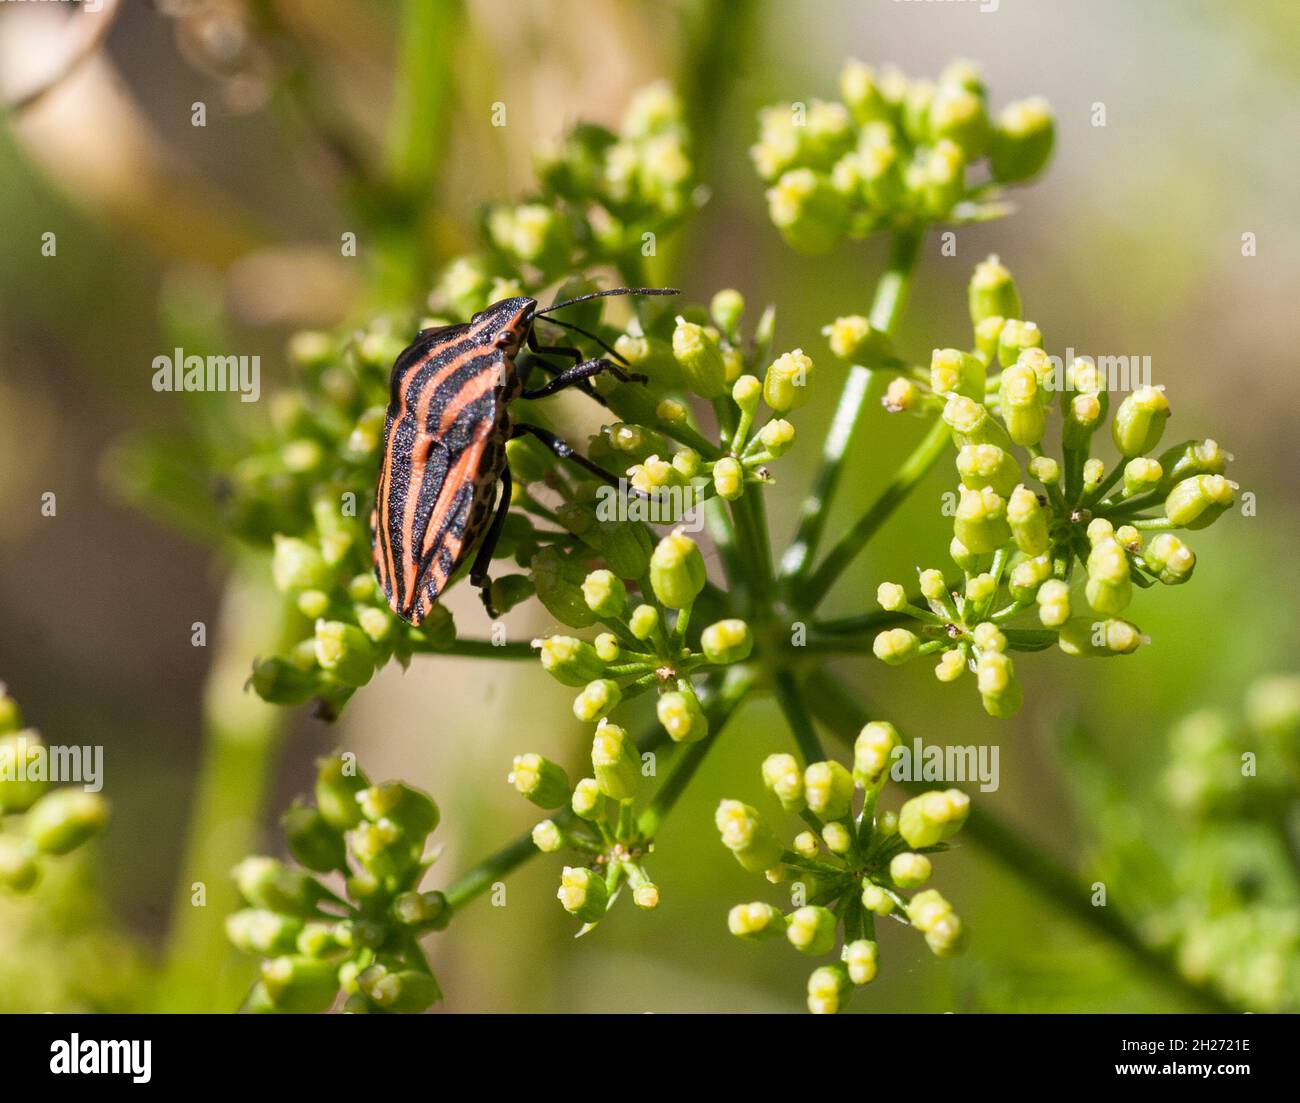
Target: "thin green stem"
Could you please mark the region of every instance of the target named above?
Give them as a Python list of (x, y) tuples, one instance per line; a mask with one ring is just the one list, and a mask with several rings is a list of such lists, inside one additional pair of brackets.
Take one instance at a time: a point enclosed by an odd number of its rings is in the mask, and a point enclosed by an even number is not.
[[(1092, 906), (1090, 889), (1064, 865), (1023, 838), (1017, 830), (982, 808), (973, 807), (962, 833), (1042, 899), (1125, 951), (1151, 978), (1204, 1009), (1221, 1013), (1237, 1011), (1211, 988), (1186, 978), (1178, 969), (1170, 953), (1149, 945), (1131, 925), (1113, 909)], [(808, 678), (808, 699), (817, 717), (849, 745), (871, 716), (833, 677), (819, 669)], [(915, 793), (930, 788), (923, 782), (903, 783)]]
[[(795, 537), (782, 559), (781, 574), (795, 588), (810, 568), (822, 535), (827, 513), (842, 474), (845, 459), (865, 409), (872, 371), (863, 365), (852, 365), (849, 370), (824, 445), (821, 465), (810, 492), (803, 503)], [(872, 326), (889, 334), (894, 332), (908, 296), (923, 234), (916, 231), (902, 231), (894, 237), (886, 270), (877, 282), (869, 318)]]
[(786, 718), (805, 765), (825, 760), (825, 754), (818, 737), (811, 717), (799, 691), (795, 677), (787, 667), (777, 671), (774, 679), (778, 701), (782, 711)]
[(843, 571), (860, 552), (867, 542), (917, 485), (947, 448), (950, 437), (948, 426), (939, 419), (899, 468), (893, 479), (873, 504), (831, 550), (813, 573), (795, 593), (796, 606), (803, 610), (813, 609), (820, 603)]

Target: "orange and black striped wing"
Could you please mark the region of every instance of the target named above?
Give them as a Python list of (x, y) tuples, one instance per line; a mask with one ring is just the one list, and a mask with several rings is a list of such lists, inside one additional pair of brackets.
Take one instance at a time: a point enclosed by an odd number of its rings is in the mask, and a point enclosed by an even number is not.
[(377, 576), (394, 613), (419, 626), (473, 544), (486, 520), (505, 459), (497, 423), (505, 415), (498, 386), (502, 376), (502, 353), (467, 325), (423, 332), (394, 365), (374, 519), (374, 554)]

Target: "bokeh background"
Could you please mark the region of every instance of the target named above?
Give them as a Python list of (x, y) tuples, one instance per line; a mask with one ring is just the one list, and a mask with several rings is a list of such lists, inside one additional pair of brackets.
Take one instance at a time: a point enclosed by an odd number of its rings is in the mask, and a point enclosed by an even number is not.
[[(837, 315), (865, 311), (883, 249), (858, 243), (821, 258), (794, 257), (772, 228), (747, 155), (759, 106), (832, 95), (845, 56), (931, 76), (954, 56), (982, 63), (995, 105), (1040, 92), (1058, 115), (1057, 157), (1010, 219), (960, 230), (955, 259), (929, 237), (899, 342), (916, 355), (965, 337), (965, 283), (973, 263), (996, 251), (1011, 268), (1051, 350), (1148, 355), (1175, 408), (1170, 439), (1212, 435), (1237, 456), (1232, 476), (1257, 498), (1256, 517), (1232, 516), (1196, 538), (1200, 566), (1190, 586), (1144, 594), (1140, 622), (1155, 644), (1126, 659), (1093, 665), (1046, 654), (1021, 664), (1027, 706), (1013, 722), (985, 718), (968, 690), (938, 691), (928, 668), (887, 669), (867, 658), (844, 662), (844, 674), (926, 740), (1001, 744), (1001, 790), (982, 799), (1071, 868), (1088, 869), (1102, 836), (1149, 833), (1171, 725), (1192, 708), (1237, 709), (1254, 678), (1296, 666), (1298, 637), (1293, 571), (1300, 505), (1294, 474), (1300, 222), (1294, 217), (1300, 16), (1287, 0), (1250, 3), (1003, 0), (998, 4), (809, 0), (744, 4), (610, 0), (475, 0), (443, 71), (454, 105), (447, 128), (429, 136), (442, 171), (427, 199), (430, 267), (468, 246), (478, 205), (528, 191), (531, 146), (579, 118), (614, 124), (635, 87), (664, 76), (692, 95), (710, 200), (673, 246), (673, 279), (696, 299), (734, 285), (753, 303), (779, 303), (778, 343), (825, 354), (820, 327)], [(373, 305), (375, 278), (337, 245), (367, 217), (350, 157), (380, 158), (393, 104), (403, 5), (382, 0), (126, 0), (97, 43), (72, 5), (0, 4), (0, 88), (11, 103), (82, 47), (87, 56), (56, 88), (0, 123), (0, 675), (49, 741), (104, 744), (115, 823), (99, 848), (21, 904), (0, 899), (0, 1010), (173, 1006), (219, 1010), (253, 967), (202, 941), (169, 947), (190, 814), (198, 797), (214, 696), (237, 694), (266, 612), (258, 593), (225, 594), (222, 536), (142, 504), (130, 476), (131, 442), (145, 434), (183, 444), (197, 404), (233, 404), (232, 396), (155, 394), (150, 363), (179, 333), (224, 333), (230, 349), (262, 356), (264, 392), (287, 377), (284, 342), (295, 329), (353, 324)], [(806, 962), (728, 936), (724, 911), (757, 888), (716, 841), (710, 814), (722, 794), (760, 802), (757, 762), (785, 738), (777, 711), (760, 702), (731, 727), (662, 833), (655, 869), (665, 903), (650, 915), (622, 906), (581, 943), (554, 898), (556, 862), (537, 860), (510, 879), (506, 908), (482, 900), (429, 945), (451, 1010), (784, 1011), (801, 1007)], [(259, 832), (274, 847), (273, 816), (310, 783), (312, 757), (340, 744), (357, 752), (373, 778), (401, 777), (434, 793), (444, 811), (436, 886), (532, 824), (530, 809), (504, 782), (512, 753), (534, 749), (576, 763), (584, 737), (564, 693), (534, 667), (437, 658), (383, 670), (333, 727), (301, 713), (283, 724)], [(915, 939), (884, 933), (882, 977), (857, 1007), (885, 1011), (1190, 1009), (1196, 1006), (966, 844), (943, 862), (943, 884), (975, 935), (965, 959), (939, 963)], [(837, 586), (831, 607), (846, 614), (870, 606), (878, 582), (940, 558), (948, 537), (935, 503), (951, 479), (938, 471)], [(883, 484), (917, 424), (872, 413), (830, 527), (844, 526)], [(1064, 732), (1081, 733), (1120, 796), (1150, 814), (1140, 818), (1090, 805), (1078, 752), (1062, 749)], [(806, 428), (768, 508), (782, 540), (818, 450)], [(825, 425), (834, 396), (829, 370), (800, 426)], [(477, 599), (462, 586), (449, 600), (463, 624), (475, 624)], [(517, 613), (520, 634), (549, 628), (544, 612)], [(258, 731), (277, 722), (250, 700), (243, 722)], [(57, 493), (57, 518), (40, 515), (43, 492)], [(207, 647), (191, 646), (193, 622), (208, 625)], [(495, 101), (508, 105), (508, 125), (489, 125)], [(44, 232), (57, 234), (57, 257), (41, 256)], [(1257, 256), (1241, 255), (1244, 232), (1256, 234)], [(206, 104), (206, 126), (191, 125), (194, 103)]]

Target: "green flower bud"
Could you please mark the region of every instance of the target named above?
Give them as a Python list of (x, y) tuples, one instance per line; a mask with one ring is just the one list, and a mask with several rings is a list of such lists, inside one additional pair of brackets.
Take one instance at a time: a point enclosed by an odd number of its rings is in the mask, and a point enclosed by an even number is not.
[(752, 417), (757, 409), (762, 392), (762, 382), (754, 375), (742, 375), (734, 384), (732, 388), (732, 396), (733, 400), (742, 412)]
[(728, 456), (721, 458), (715, 462), (712, 475), (715, 489), (718, 495), (725, 500), (734, 501), (742, 496), (744, 488), (744, 469), (737, 459)]
[(557, 808), (567, 804), (570, 798), (570, 784), (563, 768), (543, 756), (533, 753), (513, 757), (513, 767), (507, 779), (519, 793), (538, 806), (546, 809)]
[(963, 394), (977, 401), (984, 399), (986, 366), (978, 357), (955, 348), (933, 350), (930, 372), (931, 389), (937, 394), (944, 395), (952, 393)]
[(960, 649), (950, 649), (943, 653), (935, 669), (936, 677), (942, 682), (947, 683), (955, 681), (966, 670), (966, 657)]
[(1112, 537), (1099, 541), (1090, 552), (1087, 562), (1088, 579), (1085, 589), (1085, 595), (1090, 606), (1096, 611), (1105, 615), (1113, 615), (1123, 611), (1132, 599), (1131, 573), (1126, 553), (1121, 545)]
[(595, 778), (602, 793), (613, 800), (630, 800), (636, 795), (640, 779), (640, 761), (636, 753), (634, 744), (624, 729), (602, 719), (594, 736), (591, 757)]
[(314, 794), (318, 810), (325, 821), (338, 831), (348, 830), (360, 822), (362, 815), (356, 796), (370, 785), (365, 774), (356, 767), (354, 757), (341, 755), (336, 753), (317, 760), (317, 775)]
[(728, 927), (733, 936), (752, 941), (758, 941), (782, 935), (786, 928), (786, 917), (774, 906), (761, 901), (733, 906), (728, 913)]
[(968, 601), (978, 605), (990, 599), (997, 592), (997, 582), (991, 574), (983, 572), (968, 579), (965, 586), (965, 595)]
[(726, 370), (718, 340), (704, 327), (679, 316), (672, 338), (672, 351), (688, 387), (698, 395), (710, 399), (722, 396), (726, 391)]
[(1090, 618), (1074, 618), (1062, 627), (1058, 640), (1061, 650), (1067, 654), (1076, 657), (1106, 657), (1134, 652), (1144, 642), (1140, 632), (1133, 624), (1123, 620), (1114, 619), (1098, 622)]
[(564, 846), (564, 837), (560, 828), (552, 820), (546, 819), (535, 825), (531, 833), (532, 841), (539, 851), (546, 853), (558, 852)]
[(788, 918), (786, 936), (791, 945), (801, 952), (811, 956), (820, 956), (831, 952), (835, 945), (837, 922), (835, 915), (825, 907), (815, 906), (804, 906), (794, 911)]
[(891, 897), (878, 885), (868, 882), (864, 884), (861, 901), (866, 910), (879, 917), (887, 916), (893, 911), (894, 903)]
[(595, 679), (590, 682), (574, 700), (573, 711), (576, 718), (585, 722), (594, 722), (608, 715), (621, 702), (621, 690), (617, 682), (610, 679)]
[(499, 206), (490, 211), (487, 220), (488, 234), (495, 246), (519, 261), (547, 270), (552, 270), (563, 263), (569, 248), (569, 236), (566, 223), (551, 207), (540, 204), (525, 204), (514, 207)]
[(735, 335), (745, 307), (744, 299), (740, 292), (734, 289), (724, 289), (717, 292), (713, 297), (710, 304), (710, 317), (721, 332), (729, 336)]
[(1135, 457), (1124, 466), (1123, 483), (1124, 496), (1129, 497), (1145, 493), (1155, 488), (1159, 483), (1163, 474), (1159, 461), (1146, 457)]
[(885, 610), (895, 612), (903, 610), (907, 603), (906, 593), (902, 586), (891, 582), (884, 582), (879, 585), (877, 591), (877, 601)]
[(958, 450), (956, 465), (963, 485), (973, 490), (991, 487), (1001, 498), (1010, 495), (1020, 482), (1021, 474), (1019, 466), (1010, 454), (995, 444), (965, 445)]
[(1010, 594), (1017, 602), (1026, 602), (1034, 599), (1040, 587), (1051, 576), (1052, 566), (1050, 559), (1045, 555), (1038, 555), (1022, 561), (1011, 570), (1009, 581)]
[(0, 814), (24, 812), (34, 804), (49, 787), (41, 767), (44, 750), (40, 737), (35, 730), (26, 729), (0, 735)]
[(835, 188), (827, 176), (807, 168), (799, 168), (784, 173), (767, 194), (770, 218), (787, 242), (800, 251), (811, 254), (826, 252), (838, 243), (847, 227), (849, 209), (847, 197)]
[(899, 812), (898, 831), (909, 846), (917, 850), (932, 846), (955, 835), (964, 824), (969, 813), (969, 797), (959, 790), (950, 789), (945, 791), (930, 791), (907, 801)]
[(989, 148), (990, 167), (994, 178), (1003, 182), (1024, 182), (1041, 171), (1050, 157), (1054, 141), (1054, 122), (1048, 103), (1040, 96), (1008, 104), (999, 115), (990, 135)]
[(890, 665), (901, 665), (915, 656), (920, 645), (918, 637), (907, 629), (897, 628), (883, 631), (876, 636), (873, 642), (873, 651), (877, 658)]
[(949, 553), (954, 563), (965, 572), (977, 573), (991, 564), (992, 555), (983, 553), (977, 554), (971, 551), (955, 536), (950, 542)]
[(809, 809), (823, 820), (841, 820), (851, 815), (854, 788), (854, 780), (850, 771), (837, 761), (811, 763), (804, 772), (804, 790)]
[(100, 795), (73, 788), (62, 788), (50, 792), (41, 797), (29, 809), (23, 822), (23, 831), (40, 851), (47, 854), (61, 855), (68, 853), (103, 831), (109, 819), (109, 805)]
[(1047, 514), (1033, 492), (1022, 485), (1015, 488), (1007, 502), (1006, 517), (1017, 547), (1027, 555), (1036, 556), (1046, 551), (1049, 545)]
[(1187, 581), (1194, 570), (1196, 558), (1191, 548), (1173, 533), (1160, 533), (1152, 541), (1142, 557), (1145, 567), (1165, 585), (1177, 585)]
[(662, 694), (657, 701), (657, 718), (674, 742), (698, 742), (707, 736), (709, 729), (708, 720), (694, 691), (687, 688)]
[(669, 608), (680, 609), (690, 606), (703, 589), (706, 581), (706, 571), (704, 561), (697, 544), (678, 528), (662, 539), (655, 549), (650, 561), (650, 580), (652, 589), (660, 602)]
[(742, 867), (750, 872), (762, 872), (779, 865), (782, 849), (781, 845), (753, 808), (735, 800), (722, 800), (715, 814), (715, 823), (724, 846), (731, 850)]
[(874, 980), (877, 974), (878, 958), (877, 944), (872, 940), (860, 939), (846, 944), (842, 950), (841, 956), (851, 981), (855, 986), (862, 986)]
[(797, 761), (792, 755), (781, 753), (770, 755), (763, 761), (761, 769), (764, 784), (776, 797), (785, 811), (795, 813), (801, 812), (807, 805), (804, 792), (804, 777)]
[(991, 364), (996, 356), (1001, 332), (1006, 320), (1000, 315), (991, 315), (975, 324), (974, 331), (976, 354), (987, 364)]
[(337, 967), (326, 961), (299, 955), (285, 955), (261, 963), (261, 980), (263, 988), (276, 1008), (284, 1012), (303, 1014), (317, 1014), (328, 1010), (338, 994)]
[(768, 406), (781, 414), (803, 406), (808, 401), (814, 368), (813, 361), (798, 348), (777, 358), (768, 368), (765, 376), (763, 394)]
[(304, 926), (302, 919), (260, 909), (245, 909), (228, 916), (225, 922), (227, 937), (236, 948), (246, 953), (267, 957), (290, 953), (296, 948), (298, 937)]
[(843, 856), (849, 852), (853, 844), (853, 835), (843, 823), (833, 822), (822, 826), (822, 837), (828, 851), (833, 854)]
[(976, 647), (983, 651), (1005, 652), (1007, 648), (1007, 641), (1005, 636), (996, 624), (986, 621), (975, 626), (972, 635)]
[(394, 899), (391, 911), (395, 920), (404, 926), (427, 929), (442, 929), (450, 919), (449, 905), (445, 894), (439, 891), (409, 891), (399, 895)]
[(936, 890), (930, 889), (915, 894), (908, 905), (907, 911), (909, 920), (914, 927), (923, 933), (929, 932), (941, 919), (953, 914), (951, 904)]
[(538, 641), (542, 668), (563, 685), (581, 687), (604, 673), (605, 665), (592, 645), (577, 638), (565, 636), (554, 636)]
[(701, 644), (703, 652), (711, 663), (728, 664), (742, 661), (748, 658), (753, 649), (753, 638), (747, 623), (742, 620), (733, 618), (714, 623), (705, 628), (701, 635)]
[(309, 916), (315, 913), (318, 904), (329, 896), (327, 890), (308, 873), (268, 857), (255, 856), (243, 859), (231, 873), (243, 898), (254, 907), (288, 915)]
[(296, 800), (281, 818), (281, 825), (291, 852), (298, 862), (309, 869), (321, 872), (346, 869), (346, 847), (342, 836), (317, 809)]
[(968, 551), (977, 554), (992, 552), (1006, 544), (1011, 539), (1011, 531), (1006, 518), (1006, 502), (989, 487), (978, 490), (962, 488), (954, 520), (954, 535)]
[(303, 927), (297, 939), (295, 948), (299, 954), (315, 958), (323, 958), (328, 957), (350, 946), (351, 926), (347, 923), (308, 922)]
[(1222, 475), (1198, 475), (1183, 480), (1174, 487), (1165, 502), (1165, 516), (1174, 524), (1194, 530), (1203, 529), (1212, 523), (1233, 504), (1235, 486)]
[(839, 77), (839, 87), (841, 99), (848, 107), (856, 122), (863, 124), (879, 120), (892, 120), (895, 107), (887, 97), (873, 69), (859, 61), (851, 59), (845, 62)]
[(835, 1014), (843, 1010), (852, 991), (852, 987), (847, 966), (837, 963), (819, 967), (810, 974), (807, 986), (807, 1006), (811, 1014)]
[(648, 640), (655, 632), (659, 624), (659, 614), (657, 608), (646, 603), (638, 606), (633, 610), (628, 622), (630, 631), (635, 638), (641, 641)]
[(954, 443), (959, 447), (983, 444), (1004, 444), (1007, 438), (985, 406), (966, 396), (953, 394), (947, 401), (942, 416), (952, 432)]
[(891, 380), (887, 386), (881, 401), (886, 410), (892, 413), (897, 413), (915, 409), (919, 398), (919, 391), (915, 384), (910, 380), (900, 376)]
[(1195, 475), (1208, 474), (1224, 474), (1229, 456), (1212, 438), (1201, 441), (1193, 440), (1183, 442), (1165, 451), (1158, 459), (1163, 473), (1157, 488), (1165, 496), (1180, 482)]
[(689, 448), (683, 448), (675, 451), (672, 462), (672, 466), (683, 478), (688, 480), (695, 477), (699, 472), (702, 461), (698, 452)]
[(614, 662), (621, 656), (621, 650), (617, 637), (607, 632), (599, 634), (594, 642), (594, 646), (598, 656), (605, 664)]
[(411, 840), (420, 842), (438, 826), (440, 813), (435, 801), (425, 792), (400, 782), (391, 781), (368, 787), (360, 792), (356, 798), (363, 817), (373, 823), (391, 823)]
[(766, 423), (758, 433), (758, 439), (760, 443), (775, 459), (787, 453), (792, 446), (796, 436), (794, 426), (788, 421), (783, 419), (775, 418)]
[(1071, 611), (1068, 584), (1061, 580), (1049, 579), (1041, 584), (1037, 592), (1036, 598), (1039, 609), (1039, 621), (1047, 628), (1061, 627), (1069, 620)]
[(272, 575), (275, 586), (281, 593), (293, 593), (303, 590), (332, 588), (332, 573), (318, 549), (300, 539), (275, 534), (272, 561)]
[(1023, 702), (1022, 689), (1014, 674), (1014, 665), (1011, 659), (1001, 652), (986, 650), (981, 653), (976, 664), (976, 674), (983, 707), (989, 715), (999, 718), (1009, 718), (1018, 712)]
[(1005, 368), (1015, 364), (1024, 350), (1031, 348), (1042, 348), (1043, 342), (1041, 330), (1034, 322), (1017, 319), (1007, 319), (999, 332), (997, 347), (998, 362)]
[(949, 215), (953, 206), (962, 198), (965, 190), (965, 172), (966, 160), (961, 147), (950, 140), (941, 139), (931, 147), (923, 169), (922, 192), (926, 213), (932, 218), (941, 220)]
[(594, 778), (583, 778), (575, 785), (572, 797), (570, 801), (570, 806), (575, 815), (583, 819), (592, 820), (597, 818), (603, 805), (603, 797), (598, 784)]
[(249, 683), (260, 698), (268, 703), (288, 705), (302, 704), (313, 696), (320, 689), (321, 683), (315, 672), (314, 641), (305, 641), (311, 646), (311, 659), (312, 673), (305, 672), (296, 665), (281, 658), (255, 659)]
[(1059, 485), (1061, 474), (1059, 461), (1047, 456), (1037, 456), (1032, 459), (1029, 466), (1030, 474), (1041, 483), (1046, 486)]
[(38, 882), (40, 875), (37, 848), (31, 840), (9, 835), (0, 835), (0, 888), (19, 893), (30, 891)]
[(928, 880), (932, 871), (931, 861), (924, 855), (911, 852), (902, 852), (892, 858), (889, 866), (891, 879), (901, 888), (909, 889), (918, 887)]
[(365, 996), (383, 1009), (392, 1013), (416, 1014), (425, 1011), (434, 1003), (441, 999), (441, 992), (435, 979), (425, 971), (408, 969), (392, 970), (377, 964), (366, 969), (357, 976), (357, 985)]
[(529, 564), (531, 577), (538, 597), (545, 608), (561, 623), (577, 628), (587, 627), (595, 623), (597, 618), (587, 605), (582, 588), (585, 573), (580, 562), (567, 559), (552, 547), (539, 550)]
[(565, 866), (562, 872), (561, 883), (557, 896), (566, 911), (586, 923), (595, 923), (604, 916), (608, 903), (608, 894), (605, 882), (600, 875), (591, 869), (583, 867), (579, 868)]
[(941, 84), (934, 94), (929, 110), (929, 129), (932, 140), (946, 139), (955, 143), (961, 150), (967, 160), (975, 160), (984, 155), (989, 135), (989, 122), (982, 97), (961, 86)]
[(1003, 370), (1000, 386), (1001, 414), (1009, 435), (1016, 444), (1026, 447), (1036, 445), (1041, 441), (1045, 431), (1046, 420), (1037, 376), (1033, 369), (1022, 362), (1017, 362)]
[(968, 287), (968, 304), (972, 324), (977, 326), (988, 318), (995, 317), (1019, 319), (1023, 311), (1018, 289), (1010, 271), (1002, 264), (996, 255), (990, 255), (987, 259), (977, 265)]
[[(804, 831), (795, 836), (790, 848), (796, 853), (806, 858), (814, 858), (818, 855), (820, 848), (820, 838), (811, 831)], [(802, 782), (802, 775), (800, 771), (800, 782)]]
[(1158, 444), (1169, 416), (1169, 406), (1162, 387), (1144, 387), (1126, 397), (1118, 409), (1112, 422), (1112, 437), (1116, 447), (1126, 457), (1131, 458), (1148, 452)]
[(546, 472), (555, 462), (555, 457), (535, 438), (522, 436), (507, 442), (506, 449), (507, 459), (513, 479), (521, 486), (542, 480), (545, 476)]
[(883, 783), (889, 770), (895, 748), (902, 744), (897, 731), (892, 724), (877, 721), (866, 724), (855, 739), (852, 778), (868, 790), (878, 789)]
[(866, 317), (859, 315), (837, 317), (834, 322), (822, 329), (822, 334), (827, 337), (832, 353), (840, 359), (853, 362), (865, 361), (873, 363), (892, 356), (894, 351), (892, 342), (887, 333), (872, 326)]
[(374, 674), (374, 656), (369, 639), (357, 626), (338, 621), (322, 620), (316, 622), (314, 639), (317, 660), (321, 668), (329, 673), (334, 680), (348, 686), (358, 687), (366, 684)]

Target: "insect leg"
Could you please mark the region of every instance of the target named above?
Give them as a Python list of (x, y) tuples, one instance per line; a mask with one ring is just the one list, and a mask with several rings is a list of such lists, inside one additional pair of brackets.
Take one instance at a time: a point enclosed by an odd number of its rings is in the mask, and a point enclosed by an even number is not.
[(503, 470), (501, 478), (501, 495), (494, 518), (482, 541), (471, 568), (469, 579), (471, 584), (480, 590), (480, 595), (489, 616), (495, 620), (500, 615), (491, 603), (491, 582), (488, 575), (493, 554), (498, 544), (510, 508), (512, 493), (512, 479), (508, 467)]
[(537, 438), (557, 456), (570, 460), (596, 476), (609, 485), (617, 486), (621, 483), (619, 477), (606, 470), (579, 453), (569, 444), (561, 438), (548, 430), (532, 424), (520, 422), (514, 426), (512, 437), (528, 434)]
[(541, 345), (534, 329), (530, 327), (526, 341), (528, 349), (538, 354), (550, 354), (571, 357), (575, 363), (580, 363), (585, 356), (579, 349), (572, 347), (550, 347)]
[(565, 370), (541, 387), (530, 391), (524, 391), (521, 397), (528, 399), (538, 399), (552, 395), (571, 386), (577, 385), (594, 376), (606, 372), (623, 382), (647, 382), (647, 376), (627, 373), (607, 359), (599, 358), (579, 363)]

